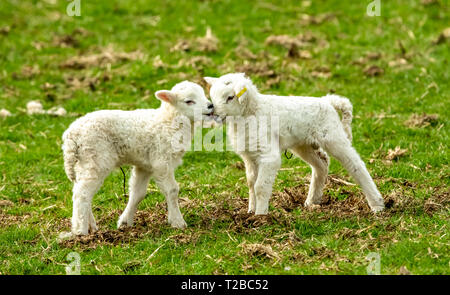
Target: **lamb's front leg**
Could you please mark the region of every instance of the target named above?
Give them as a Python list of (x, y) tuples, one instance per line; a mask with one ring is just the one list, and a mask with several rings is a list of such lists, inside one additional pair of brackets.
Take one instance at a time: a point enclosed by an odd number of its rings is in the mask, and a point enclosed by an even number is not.
[(265, 155), (258, 160), (258, 171), (257, 178), (255, 184), (256, 206), (255, 215), (264, 215), (268, 213), (269, 201), (272, 193), (272, 189), (276, 176), (281, 164), (281, 161), (278, 153), (275, 155)]
[(181, 213), (179, 206), (178, 199), (179, 187), (175, 179), (174, 175), (174, 171), (171, 171), (162, 175), (155, 175), (155, 181), (161, 191), (164, 195), (166, 199), (168, 210), (168, 222), (172, 227), (179, 228), (185, 228), (187, 225)]
[(130, 195), (128, 203), (124, 211), (119, 218), (117, 226), (119, 227), (124, 226), (132, 226), (135, 214), (137, 210), (139, 204), (144, 198), (146, 194), (147, 188), (150, 178), (151, 174), (147, 171), (143, 169), (139, 168), (135, 166), (132, 171), (132, 174), (130, 179), (129, 186)]
[(254, 186), (258, 175), (257, 166), (256, 162), (247, 155), (246, 154), (242, 154), (241, 156), (245, 164), (247, 181), (247, 184), (249, 188), (249, 200), (248, 213), (254, 213), (256, 209), (256, 202), (255, 191)]

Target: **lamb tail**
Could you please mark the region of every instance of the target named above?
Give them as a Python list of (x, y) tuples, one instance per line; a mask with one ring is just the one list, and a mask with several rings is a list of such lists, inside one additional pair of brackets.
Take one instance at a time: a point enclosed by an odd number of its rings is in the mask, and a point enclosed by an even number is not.
[(69, 138), (68, 139), (66, 134), (64, 134), (63, 137), (63, 143), (62, 150), (63, 148), (64, 168), (67, 176), (71, 182), (75, 182), (76, 178), (76, 174), (74, 169), (77, 159), (76, 154), (77, 156), (78, 147), (76, 144), (76, 142)]
[(351, 127), (352, 119), (352, 114), (353, 108), (351, 103), (348, 98), (347, 98), (332, 94), (329, 94), (325, 96), (325, 97), (334, 108), (342, 113), (342, 117), (341, 121), (344, 129), (350, 142), (352, 141), (352, 131)]

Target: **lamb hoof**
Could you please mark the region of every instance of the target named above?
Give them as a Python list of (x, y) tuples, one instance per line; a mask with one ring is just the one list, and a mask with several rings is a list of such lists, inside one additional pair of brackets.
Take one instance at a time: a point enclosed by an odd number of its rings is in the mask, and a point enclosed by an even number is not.
[(312, 208), (319, 206), (323, 202), (320, 200), (315, 200), (317, 201), (311, 200), (307, 200), (309, 199), (308, 197), (304, 204), (305, 207), (309, 207)]
[(256, 204), (254, 203), (249, 203), (247, 214), (248, 213), (250, 214), (255, 213), (256, 209)]
[(183, 220), (185, 219), (177, 219), (169, 221), (169, 223), (172, 227), (180, 229), (183, 229), (187, 227), (187, 225), (185, 221)]
[(385, 207), (384, 205), (378, 205), (376, 206), (371, 206), (371, 208), (372, 212), (377, 213), (382, 211), (386, 208)]
[(79, 222), (72, 220), (72, 223), (71, 232), (73, 236), (81, 236), (88, 235), (89, 233), (89, 224), (86, 224), (86, 226), (81, 226), (83, 225)]
[(131, 227), (133, 224), (133, 220), (131, 220), (125, 216), (121, 215), (119, 218), (117, 225), (117, 227), (118, 229), (122, 227)]

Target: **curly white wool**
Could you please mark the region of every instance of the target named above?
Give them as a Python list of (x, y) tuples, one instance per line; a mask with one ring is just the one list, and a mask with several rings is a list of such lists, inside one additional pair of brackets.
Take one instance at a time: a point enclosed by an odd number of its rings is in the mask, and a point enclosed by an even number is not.
[(74, 182), (73, 195), (72, 233), (76, 235), (85, 235), (97, 229), (91, 208), (92, 198), (113, 169), (126, 164), (134, 166), (129, 184), (129, 191), (130, 195), (128, 204), (118, 221), (118, 226), (124, 225), (131, 226), (138, 205), (145, 196), (148, 183), (152, 176), (161, 191), (165, 195), (168, 207), (168, 221), (173, 227), (182, 228), (186, 226), (178, 205), (178, 185), (174, 177), (174, 170), (181, 164), (184, 151), (173, 151), (171, 141), (173, 136), (182, 127), (178, 124), (173, 124), (174, 120), (180, 116), (186, 116), (190, 121), (194, 120), (194, 113), (208, 114), (212, 112), (212, 105), (207, 99), (202, 88), (195, 83), (184, 81), (174, 86), (171, 91), (165, 90), (159, 91), (155, 94), (162, 102), (159, 109), (144, 109), (132, 111), (104, 110), (90, 113), (72, 123), (63, 135), (64, 166), (68, 178)]
[[(230, 116), (247, 118), (256, 117), (276, 117), (278, 121), (278, 128), (272, 128), (272, 132), (276, 133), (280, 141), (271, 142), (269, 146), (258, 137), (258, 149), (254, 151), (237, 151), (242, 158), (246, 166), (247, 181), (249, 188), (249, 211), (258, 214), (267, 214), (269, 201), (272, 192), (272, 188), (277, 172), (281, 165), (280, 152), (288, 149), (308, 163), (312, 168), (312, 176), (308, 196), (304, 206), (320, 205), (322, 198), (322, 193), (328, 172), (329, 159), (325, 151), (335, 157), (343, 165), (362, 188), (371, 209), (375, 212), (384, 210), (384, 203), (382, 198), (360, 157), (351, 144), (352, 137), (351, 132), (352, 108), (350, 101), (346, 98), (335, 95), (328, 95), (322, 98), (266, 95), (259, 93), (253, 82), (242, 73), (232, 73), (217, 78), (205, 77), (206, 81), (211, 84), (210, 95), (215, 107), (215, 114), (223, 119)], [(234, 144), (243, 133), (234, 132), (234, 128), (229, 128), (228, 136)], [(245, 132), (245, 141), (249, 141), (250, 135)], [(342, 112), (342, 121), (339, 117), (338, 111)]]

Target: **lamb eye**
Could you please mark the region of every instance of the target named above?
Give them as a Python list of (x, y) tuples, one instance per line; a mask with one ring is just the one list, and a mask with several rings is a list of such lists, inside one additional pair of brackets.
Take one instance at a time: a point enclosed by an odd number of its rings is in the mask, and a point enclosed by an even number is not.
[(195, 104), (195, 102), (191, 100), (188, 100), (184, 102), (187, 103), (185, 104), (191, 105)]
[(234, 99), (234, 96), (228, 96), (226, 101), (227, 103)]

